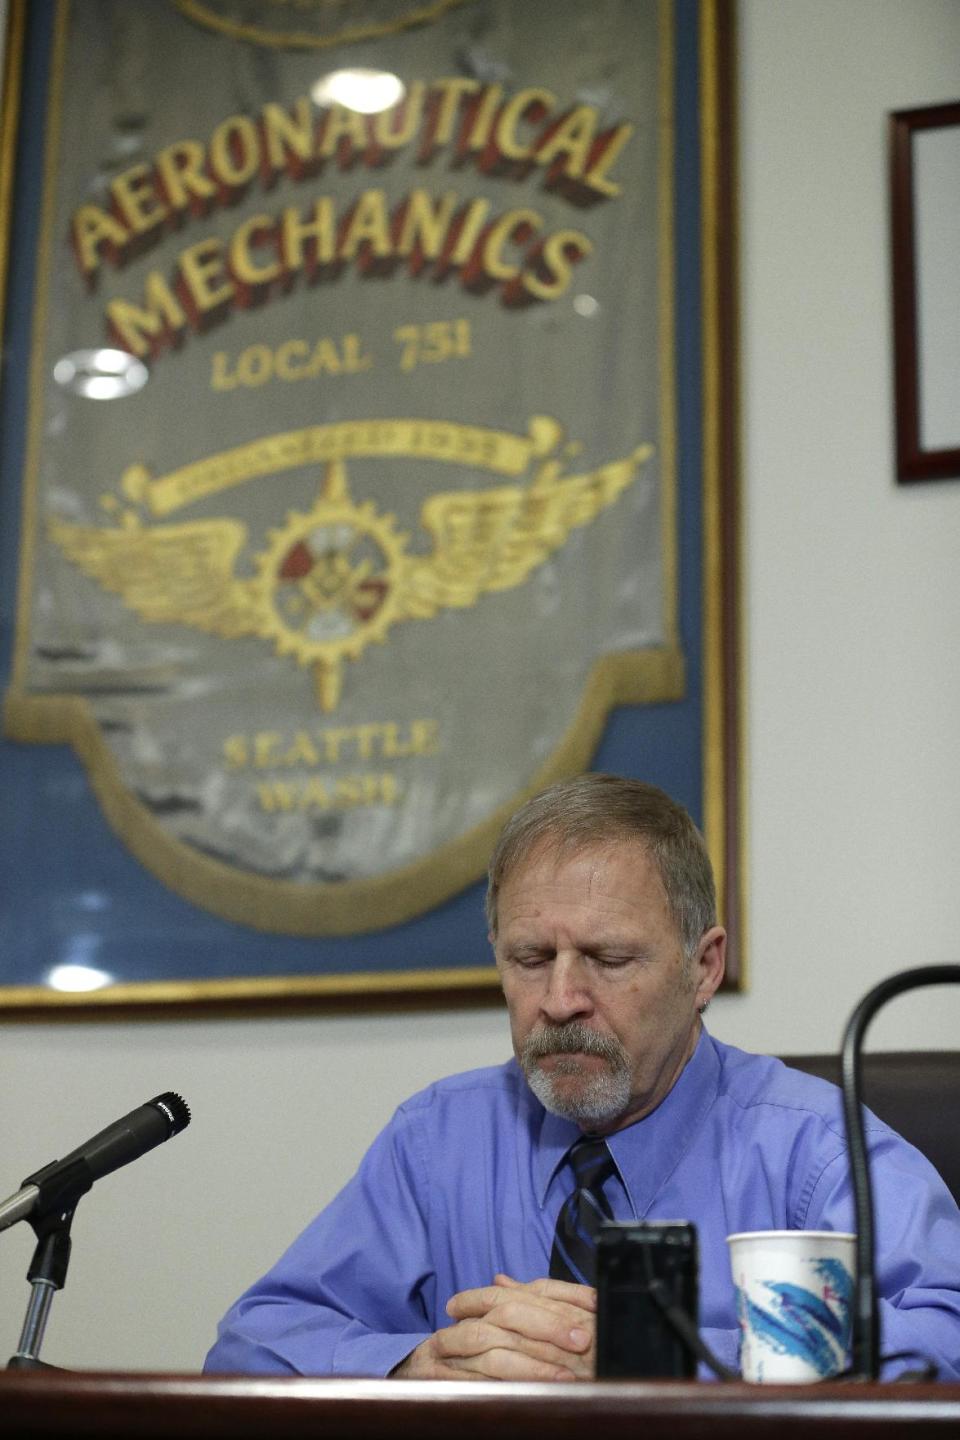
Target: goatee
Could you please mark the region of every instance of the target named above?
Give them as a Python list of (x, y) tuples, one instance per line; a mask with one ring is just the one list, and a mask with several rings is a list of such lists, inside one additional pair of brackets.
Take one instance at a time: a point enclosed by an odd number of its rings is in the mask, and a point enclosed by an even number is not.
[[(522, 1045), (519, 1060), (531, 1090), (548, 1112), (584, 1124), (600, 1124), (618, 1118), (629, 1106), (631, 1083), (629, 1056), (618, 1039), (596, 1032), (579, 1020), (563, 1025), (543, 1025), (530, 1033)], [(581, 1065), (581, 1055), (596, 1056), (607, 1062), (608, 1069), (598, 1071)], [(546, 1056), (570, 1057), (557, 1061), (547, 1073), (538, 1062)]]

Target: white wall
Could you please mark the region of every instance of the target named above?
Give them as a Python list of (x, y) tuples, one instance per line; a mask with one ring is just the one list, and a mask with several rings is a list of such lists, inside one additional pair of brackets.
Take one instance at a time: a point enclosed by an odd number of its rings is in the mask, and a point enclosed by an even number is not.
[[(960, 481), (898, 488), (892, 479), (891, 344), (885, 155), (885, 112), (960, 96), (960, 4), (945, 0), (742, 0), (741, 29), (744, 430), (746, 500), (750, 993), (717, 1001), (710, 1022), (721, 1039), (778, 1052), (834, 1048), (854, 1001), (881, 977), (910, 964), (960, 961), (960, 665)], [(83, 1138), (82, 1134), (163, 1088), (181, 1088), (196, 1116), (185, 1135), (102, 1184), (79, 1208), (68, 1289), (56, 1299), (44, 1354), (61, 1365), (192, 1370), (199, 1364), (220, 1312), (347, 1177), (367, 1142), (401, 1097), (440, 1074), (502, 1059), (508, 1053), (503, 1015), (496, 1010), (396, 1016), (241, 1021), (0, 1026), (0, 1190)], [(885, 1012), (871, 1036), (877, 1046), (955, 1045), (960, 998), (939, 990)], [(0, 1238), (0, 1357), (14, 1350), (27, 1293), (31, 1233), (21, 1225)]]
[[(892, 361), (886, 112), (960, 97), (960, 5), (948, 0), (747, 0), (741, 26), (744, 428), (747, 542), (749, 859), (752, 984), (750, 997), (717, 1006), (715, 1029), (734, 1042), (788, 1050), (839, 1037), (843, 1020), (863, 989), (892, 971), (916, 964), (960, 961), (960, 725), (960, 480), (898, 487), (893, 480)], [(901, 1002), (877, 1021), (877, 1043), (953, 1044), (960, 1003), (943, 990)]]

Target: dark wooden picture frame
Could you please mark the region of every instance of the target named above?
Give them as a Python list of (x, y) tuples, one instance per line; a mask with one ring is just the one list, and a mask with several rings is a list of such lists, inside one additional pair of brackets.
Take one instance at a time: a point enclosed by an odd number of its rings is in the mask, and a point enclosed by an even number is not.
[[(923, 387), (930, 379), (923, 374), (918, 236), (920, 223), (935, 223), (922, 207), (917, 194), (916, 156), (915, 149), (918, 137), (934, 129), (954, 129), (960, 146), (960, 101), (900, 111), (890, 114), (890, 166), (895, 367), (897, 480), (902, 483), (947, 478), (960, 478), (960, 415), (957, 419), (957, 443), (934, 447), (925, 443), (923, 432)], [(960, 355), (953, 357), (954, 364), (960, 366)]]

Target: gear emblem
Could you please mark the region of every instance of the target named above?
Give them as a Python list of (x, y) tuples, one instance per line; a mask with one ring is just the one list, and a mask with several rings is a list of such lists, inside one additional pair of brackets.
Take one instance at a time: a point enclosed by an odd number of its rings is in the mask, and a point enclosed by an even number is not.
[(335, 708), (341, 690), (343, 661), (356, 659), (370, 643), (381, 643), (397, 616), (398, 580), (409, 536), (397, 530), (394, 516), (378, 513), (371, 503), (356, 505), (350, 495), (342, 461), (328, 465), (319, 497), (310, 512), (290, 512), (283, 526), (269, 532), (267, 548), (256, 557), (263, 637), (272, 639), (279, 654), (293, 655), (301, 666), (313, 665), (318, 698), (324, 710)]
[[(220, 516), (162, 525), (145, 524), (135, 508), (108, 507), (117, 523), (106, 527), (75, 525), (51, 515), (48, 534), (70, 560), (149, 623), (186, 625), (230, 640), (255, 635), (312, 672), (317, 703), (328, 714), (340, 703), (345, 661), (357, 660), (371, 644), (383, 642), (394, 623), (430, 620), (441, 611), (469, 609), (484, 597), (515, 588), (565, 544), (572, 530), (590, 524), (619, 498), (654, 452), (649, 443), (582, 475), (565, 476), (561, 460), (551, 454), (561, 431), (551, 422), (533, 416), (530, 431), (539, 460), (528, 483), (435, 491), (421, 503), (415, 551), (408, 550), (412, 537), (398, 528), (396, 516), (352, 499), (343, 460), (328, 461), (313, 508), (288, 513), (284, 522), (268, 532), (249, 579), (236, 572), (249, 538), (248, 524), (236, 517)], [(155, 480), (141, 467), (125, 471), (121, 489), (132, 507), (143, 506), (152, 491), (171, 485), (172, 476)]]

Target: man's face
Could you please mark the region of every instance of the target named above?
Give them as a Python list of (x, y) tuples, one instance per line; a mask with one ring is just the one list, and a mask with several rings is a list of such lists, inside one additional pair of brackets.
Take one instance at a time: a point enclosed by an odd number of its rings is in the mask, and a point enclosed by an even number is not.
[(719, 926), (707, 931), (687, 965), (658, 871), (640, 841), (611, 842), (563, 855), (547, 841), (509, 875), (498, 896), (498, 931), (493, 943), (510, 1017), (514, 1050), (535, 1093), (550, 1111), (570, 1117), (592, 1132), (609, 1133), (630, 1124), (654, 1108), (669, 1091), (695, 1047), (699, 1030), (698, 1007), (711, 997), (722, 977), (725, 937)]

